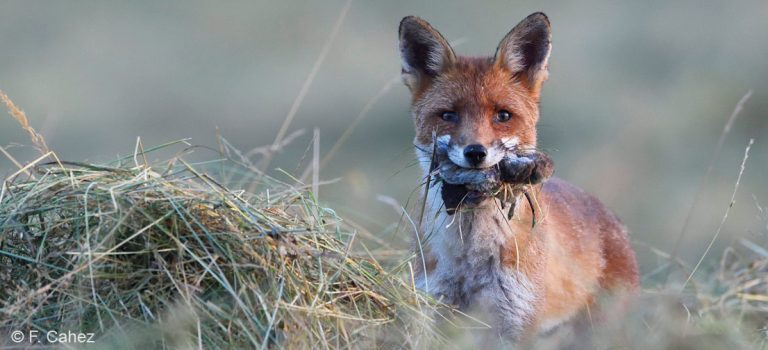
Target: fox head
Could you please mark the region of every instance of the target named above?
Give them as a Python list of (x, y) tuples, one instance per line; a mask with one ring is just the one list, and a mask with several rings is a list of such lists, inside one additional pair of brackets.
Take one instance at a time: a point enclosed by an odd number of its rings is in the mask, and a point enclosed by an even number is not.
[(548, 74), (548, 59), (551, 48), (551, 27), (548, 19), (544, 13), (534, 13), (523, 20), (504, 37), (492, 57), (458, 57), (442, 35), (423, 19), (412, 16), (406, 17), (401, 21), (399, 29), (399, 47), (402, 64), (402, 79), (412, 93), (412, 113), (416, 128), (415, 145), (421, 158), (425, 158), (428, 165), (435, 136), (449, 145), (449, 159), (458, 166), (466, 168), (485, 168), (493, 166), (501, 160), (507, 151), (514, 150), (521, 152), (532, 151), (536, 146), (536, 125), (539, 115), (540, 89)]

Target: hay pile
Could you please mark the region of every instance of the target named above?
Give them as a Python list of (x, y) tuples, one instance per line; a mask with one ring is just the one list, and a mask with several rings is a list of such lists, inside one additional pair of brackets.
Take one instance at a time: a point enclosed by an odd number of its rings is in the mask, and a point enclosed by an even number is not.
[[(403, 345), (426, 338), (414, 336), (426, 328), (417, 327), (431, 303), (401, 279), (401, 271), (386, 271), (373, 258), (350, 255), (351, 233), (344, 231), (335, 212), (322, 206), (305, 190), (250, 171), (245, 165), (223, 160), (195, 166), (178, 157), (166, 162), (147, 164), (142, 153), (112, 164), (100, 165), (58, 162), (30, 164), (3, 183), (0, 195), (0, 336), (18, 330), (95, 332), (99, 347), (144, 347), (263, 348), (267, 347), (338, 348), (357, 347), (382, 341), (381, 330), (387, 329), (387, 341)], [(226, 169), (242, 181), (249, 176), (263, 184), (264, 191), (256, 194), (230, 190), (205, 173), (205, 169)], [(399, 327), (379, 327), (395, 323)]]

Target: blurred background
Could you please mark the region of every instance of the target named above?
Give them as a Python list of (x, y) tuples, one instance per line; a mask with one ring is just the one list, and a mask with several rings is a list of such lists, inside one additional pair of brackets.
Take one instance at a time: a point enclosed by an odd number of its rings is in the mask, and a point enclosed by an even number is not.
[[(368, 104), (369, 108), (343, 145), (320, 171), (321, 180), (341, 179), (320, 189), (320, 198), (347, 219), (397, 247), (407, 247), (409, 232), (395, 229), (400, 213), (376, 198), (383, 194), (405, 205), (419, 182), (420, 170), (414, 164), (408, 89), (396, 82), (401, 67), (396, 46), (398, 23), (403, 16), (414, 14), (427, 19), (451, 41), (458, 42), (457, 54), (491, 55), (499, 40), (520, 20), (534, 11), (546, 11), (553, 25), (553, 51), (550, 61), (550, 78), (543, 91), (539, 142), (554, 158), (558, 175), (596, 194), (628, 224), (643, 268), (646, 273), (659, 264), (648, 245), (669, 252), (679, 234), (696, 195), (700, 193), (682, 248), (682, 256), (691, 264), (702, 253), (727, 209), (749, 138), (755, 139), (732, 210), (710, 257), (716, 258), (724, 247), (740, 237), (765, 244), (768, 230), (768, 58), (768, 3), (761, 0), (727, 1), (484, 1), (354, 1), (344, 13), (345, 1), (232, 1), (225, 4), (205, 1), (60, 2), (26, 1), (0, 2), (0, 87), (20, 106), (62, 159), (104, 162), (132, 153), (138, 135), (146, 146), (189, 137), (191, 143), (216, 147), (216, 131), (244, 151), (273, 142), (341, 15), (345, 14), (335, 37), (287, 131), (306, 129), (268, 165), (278, 177), (277, 167), (299, 176), (310, 163), (313, 128), (320, 130), (320, 155), (327, 153)], [(10, 117), (0, 117), (0, 144), (23, 161), (34, 159), (27, 136)], [(754, 91), (735, 123), (709, 178), (704, 177), (722, 129), (740, 98), (750, 90)], [(0, 175), (6, 176), (16, 170), (8, 160), (0, 156)], [(200, 151), (202, 159), (216, 159), (215, 152)]]

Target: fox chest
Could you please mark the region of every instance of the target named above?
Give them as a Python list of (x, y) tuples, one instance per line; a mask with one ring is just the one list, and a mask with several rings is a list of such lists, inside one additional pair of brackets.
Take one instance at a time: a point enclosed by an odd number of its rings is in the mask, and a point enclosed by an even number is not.
[(439, 215), (435, 222), (452, 222), (447, 220), (458, 220), (449, 225), (444, 225), (437, 230), (429, 243), (436, 262), (434, 268), (423, 275), (417, 283), (424, 290), (446, 303), (458, 306), (461, 310), (482, 312), (496, 319), (505, 333), (518, 333), (531, 322), (538, 299), (537, 289), (527, 276), (513, 267), (503, 266), (501, 256), (503, 250), (514, 240), (511, 227), (497, 211), (488, 211), (478, 210), (471, 213), (457, 213), (455, 219), (444, 213)]
[(482, 256), (468, 256), (468, 254), (460, 254), (450, 259), (445, 256), (438, 258), (438, 262), (434, 270), (426, 276), (425, 286), (429, 293), (446, 303), (457, 306), (462, 309), (467, 309), (477, 303), (477, 299), (490, 290), (498, 288), (498, 281), (502, 274), (499, 270), (498, 263), (498, 257), (494, 255)]

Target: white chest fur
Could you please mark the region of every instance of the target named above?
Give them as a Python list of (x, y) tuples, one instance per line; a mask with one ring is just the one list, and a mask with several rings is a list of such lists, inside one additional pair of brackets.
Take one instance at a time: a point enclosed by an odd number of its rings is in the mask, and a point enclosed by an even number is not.
[(502, 266), (500, 253), (503, 248), (514, 244), (514, 233), (498, 203), (489, 202), (483, 206), (472, 210), (460, 211), (450, 217), (442, 207), (440, 194), (441, 186), (438, 184), (429, 191), (422, 227), (423, 239), (422, 246), (426, 246), (438, 261), (435, 267), (430, 273), (422, 274), (416, 282), (418, 287), (449, 304), (455, 305), (464, 310), (474, 310), (487, 313), (495, 320), (501, 332), (508, 336), (515, 337), (521, 333), (531, 319), (538, 294), (531, 282), (525, 275), (512, 268)]

